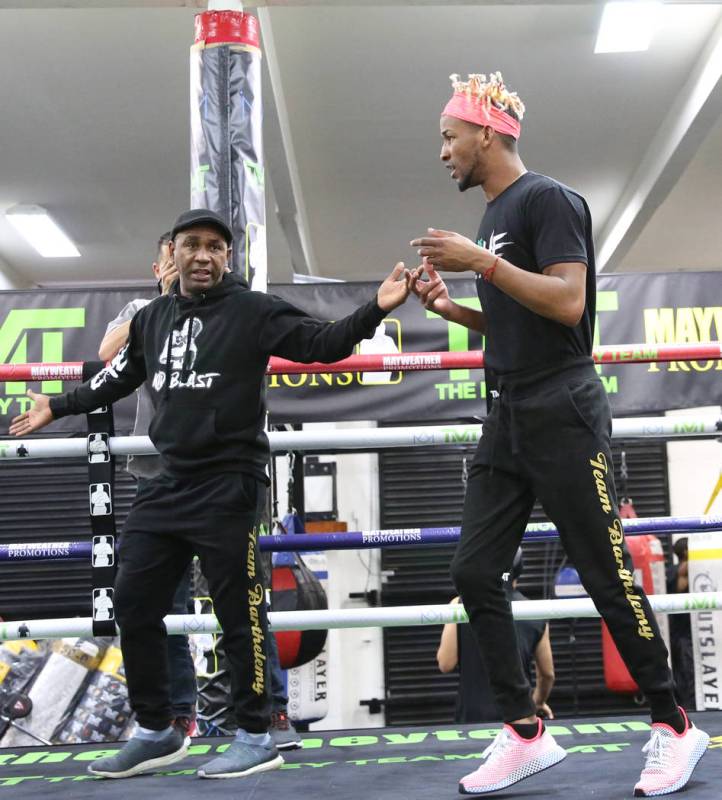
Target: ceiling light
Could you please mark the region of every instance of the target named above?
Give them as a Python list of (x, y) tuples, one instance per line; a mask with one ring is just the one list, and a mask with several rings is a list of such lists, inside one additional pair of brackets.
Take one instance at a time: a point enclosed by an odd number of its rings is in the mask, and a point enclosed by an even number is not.
[(663, 6), (663, 2), (651, 2), (647, 0), (640, 0), (636, 2), (607, 2), (604, 8), (594, 52), (598, 54), (603, 53), (638, 52), (647, 50), (659, 23)]
[(79, 257), (80, 253), (73, 242), (60, 228), (44, 208), (37, 205), (16, 205), (5, 212), (8, 221), (33, 248), (42, 256), (47, 258), (72, 257)]

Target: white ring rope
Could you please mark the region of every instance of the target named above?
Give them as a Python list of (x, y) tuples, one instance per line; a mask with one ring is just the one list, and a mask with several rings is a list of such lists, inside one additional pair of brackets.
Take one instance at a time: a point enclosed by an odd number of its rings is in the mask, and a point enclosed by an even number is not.
[[(443, 604), (394, 607), (285, 612), (270, 612), (269, 617), (272, 631), (340, 629), (374, 627), (418, 626), (468, 622), (462, 605)], [(92, 636), (92, 620), (88, 618), (67, 618), (63, 619), (33, 620), (0, 623), (0, 640), (49, 639)], [(599, 613), (589, 598), (569, 598), (571, 599), (515, 601), (511, 604), (515, 619), (554, 619), (599, 617)], [(715, 610), (722, 610), (722, 592), (647, 596), (656, 613), (685, 613)], [(165, 618), (167, 632), (173, 634), (218, 633), (221, 629), (214, 614), (196, 615), (170, 615)]]
[[(269, 432), (271, 451), (286, 451), (363, 449), (444, 445), (474, 444), (480, 439), (482, 423), (469, 425), (452, 425), (405, 427), (333, 429), (290, 432)], [(721, 417), (708, 415), (693, 416), (621, 418), (613, 420), (613, 438), (656, 437), (694, 437), (719, 435), (722, 430)], [(67, 457), (87, 457), (87, 438), (75, 438), (25, 439), (7, 439), (0, 441), (0, 459)], [(110, 437), (110, 452), (115, 456), (150, 455), (158, 453), (147, 436)]]

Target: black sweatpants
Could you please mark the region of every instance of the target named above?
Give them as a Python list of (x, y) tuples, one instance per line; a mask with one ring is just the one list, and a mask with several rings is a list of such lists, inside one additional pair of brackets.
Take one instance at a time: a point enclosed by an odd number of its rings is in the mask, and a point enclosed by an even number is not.
[(121, 644), (131, 705), (141, 726), (157, 730), (165, 728), (173, 718), (172, 714), (164, 616), (170, 612), (176, 588), (194, 554), (198, 555), (224, 635), (224, 647), (230, 665), (232, 702), (239, 727), (254, 733), (266, 732), (270, 721), (270, 698), (266, 676), (266, 644), (267, 626), (264, 576), (258, 559), (257, 530), (265, 499), (265, 486), (250, 474), (226, 473), (198, 478), (180, 478), (163, 475), (147, 481), (139, 491), (124, 527), (119, 548), (119, 567), (115, 587), (115, 612), (121, 635)]
[(589, 358), (543, 374), (499, 379), (499, 394), (486, 421), (468, 479), (460, 540), (452, 565), (452, 576), (467, 611), (498, 704), (507, 722), (535, 715), (530, 688), (521, 664), (510, 607), (502, 585), (502, 574), (510, 569), (536, 497), (558, 529), (559, 536), (586, 589), (607, 624), (626, 665), (651, 704), (654, 719), (676, 712), (666, 648), (643, 589), (634, 583), (632, 563), (624, 542), (617, 504), (610, 445), (611, 413), (606, 394)]
[[(174, 718), (183, 717), (194, 718), (197, 704), (197, 681), (194, 662), (189, 647), (188, 635), (173, 635), (167, 637), (170, 693), (172, 714)], [(170, 614), (190, 614), (192, 571), (192, 566), (190, 563), (176, 589)], [(148, 477), (138, 477), (138, 492), (147, 481)]]

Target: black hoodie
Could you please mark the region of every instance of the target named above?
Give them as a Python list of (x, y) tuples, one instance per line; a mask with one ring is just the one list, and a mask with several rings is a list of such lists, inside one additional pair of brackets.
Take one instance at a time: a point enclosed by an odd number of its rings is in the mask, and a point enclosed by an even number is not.
[(228, 273), (218, 285), (194, 299), (179, 295), (177, 282), (171, 294), (159, 297), (138, 312), (131, 321), (128, 343), (102, 371), (70, 393), (50, 399), (50, 407), (54, 417), (85, 413), (129, 395), (146, 380), (155, 411), (148, 433), (160, 454), (165, 473), (202, 475), (223, 472), (247, 472), (265, 480), (270, 447), (264, 430), (265, 414), (265, 376), (269, 357), (273, 355), (300, 362), (332, 362), (350, 355), (356, 342), (370, 337), (385, 315), (374, 299), (338, 322), (322, 322), (273, 295), (250, 291), (243, 279)]

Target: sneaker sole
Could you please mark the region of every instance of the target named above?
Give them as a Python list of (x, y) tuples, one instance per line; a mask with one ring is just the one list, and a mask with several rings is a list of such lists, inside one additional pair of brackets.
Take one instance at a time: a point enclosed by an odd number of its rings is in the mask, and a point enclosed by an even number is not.
[(93, 775), (106, 778), (117, 779), (132, 777), (147, 771), (156, 769), (174, 764), (183, 759), (186, 755), (191, 742), (190, 738), (186, 737), (181, 748), (173, 753), (142, 762), (127, 770), (117, 772), (94, 770), (91, 764), (88, 768), (88, 772)]
[(279, 755), (275, 758), (257, 765), (246, 770), (233, 772), (214, 774), (207, 774), (201, 769), (197, 771), (198, 776), (205, 779), (222, 779), (243, 777), (262, 772), (274, 770), (279, 768), (285, 763), (283, 757)]
[[(533, 776), (555, 765), (565, 759), (567, 755), (566, 751), (562, 747), (558, 747), (554, 750), (541, 758), (534, 759), (524, 766), (524, 770), (525, 774), (515, 777), (519, 772), (512, 773), (508, 778), (495, 784), (478, 788), (467, 788), (461, 783), (459, 783), (459, 794), (481, 794), (495, 792)], [(531, 768), (531, 772), (526, 771)]]
[(709, 734), (704, 733), (691, 753), (687, 768), (680, 778), (670, 786), (648, 792), (635, 788), (634, 793), (634, 797), (646, 797), (659, 796), (672, 793), (680, 790), (688, 783), (694, 770), (701, 759), (706, 753), (710, 739)]
[(289, 742), (278, 744), (277, 742), (275, 745), (277, 750), (282, 751), (297, 749), (299, 749), (302, 747), (302, 743), (301, 739), (296, 741)]

